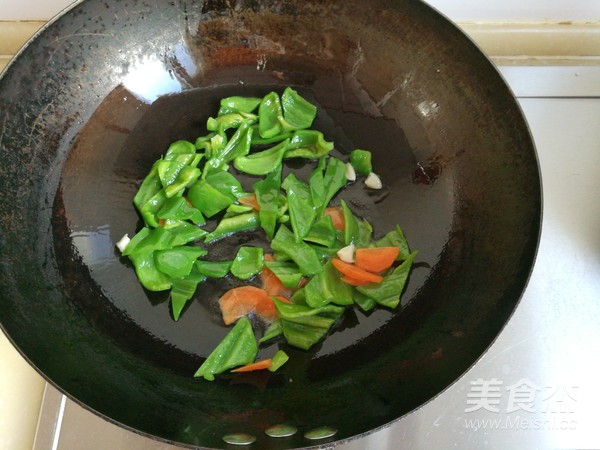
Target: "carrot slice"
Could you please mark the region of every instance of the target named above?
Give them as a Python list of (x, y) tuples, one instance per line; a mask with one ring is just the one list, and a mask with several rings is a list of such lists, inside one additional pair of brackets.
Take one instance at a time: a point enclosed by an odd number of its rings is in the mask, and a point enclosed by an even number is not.
[(378, 273), (389, 269), (396, 259), (399, 253), (399, 247), (375, 247), (373, 248), (360, 248), (356, 250), (354, 264), (359, 267), (368, 271)]
[(380, 276), (367, 271), (352, 264), (346, 263), (334, 257), (331, 261), (335, 268), (345, 276), (358, 281), (364, 281), (369, 282), (380, 283), (384, 278)]
[(333, 227), (338, 230), (343, 231), (345, 228), (345, 222), (342, 207), (327, 207), (324, 212), (324, 216), (330, 216), (332, 219)]
[(345, 276), (344, 276), (340, 279), (345, 283), (354, 286), (362, 286), (370, 283), (369, 281), (361, 280), (359, 280)]
[(262, 318), (267, 321), (273, 321), (278, 317), (273, 300), (269, 294), (263, 289), (253, 286), (242, 286), (228, 290), (219, 300), (219, 303), (223, 317), (224, 323), (228, 325), (233, 323), (239, 318), (247, 315), (253, 312)]
[(242, 205), (247, 206), (252, 208), (253, 210), (258, 211), (260, 210), (260, 206), (258, 202), (255, 194), (250, 194), (252, 195), (249, 195), (238, 198), (238, 202)]
[[(281, 281), (268, 267), (264, 266), (260, 274), (263, 287), (268, 294), (272, 296), (280, 296), (288, 298), (293, 294), (293, 290), (285, 287)], [(264, 261), (273, 261), (274, 259), (271, 254), (264, 254)]]
[(272, 363), (272, 358), (266, 359), (247, 364), (237, 368), (230, 371), (233, 372), (248, 372), (257, 370), (261, 370), (268, 369)]

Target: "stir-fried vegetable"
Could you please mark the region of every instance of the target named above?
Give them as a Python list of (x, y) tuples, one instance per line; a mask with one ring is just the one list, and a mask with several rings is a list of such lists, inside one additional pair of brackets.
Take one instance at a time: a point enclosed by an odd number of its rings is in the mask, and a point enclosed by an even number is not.
[[(204, 280), (227, 277), (241, 284), (223, 293), (218, 301), (224, 324), (233, 328), (200, 367), (194, 376), (210, 380), (224, 371), (243, 372), (266, 369), (275, 372), (289, 357), (280, 349), (271, 358), (255, 361), (258, 348), (253, 325), (263, 324), (261, 345), (283, 339), (290, 345), (307, 350), (322, 340), (353, 304), (367, 313), (377, 306), (397, 308), (416, 254), (411, 253), (402, 230), (398, 227), (377, 240), (373, 239), (373, 227), (366, 219), (356, 216), (344, 199), (334, 200), (347, 184), (362, 176), (368, 188), (381, 188), (381, 180), (373, 171), (371, 151), (356, 149), (342, 159), (329, 155), (335, 146), (322, 132), (311, 128), (318, 109), (289, 86), (281, 94), (271, 92), (261, 98), (233, 96), (222, 99), (216, 116), (206, 119), (206, 134), (193, 141), (181, 140), (173, 142), (142, 181), (133, 201), (143, 220), (143, 227), (130, 239), (125, 237), (117, 243), (122, 254), (131, 260), (142, 287), (152, 291), (169, 290), (173, 319), (177, 321)], [(265, 245), (239, 245), (230, 260), (217, 261), (205, 259), (214, 243), (229, 236), (256, 230), (264, 231)], [(286, 160), (304, 158), (312, 168), (306, 180), (291, 170)], [(239, 172), (258, 178), (247, 192), (236, 176)]]
[(225, 337), (217, 346), (195, 373), (193, 377), (202, 377), (210, 381), (214, 380), (214, 375), (235, 367), (245, 365), (251, 363), (256, 357), (258, 350), (258, 345), (250, 321), (245, 317), (241, 317), (230, 331)]

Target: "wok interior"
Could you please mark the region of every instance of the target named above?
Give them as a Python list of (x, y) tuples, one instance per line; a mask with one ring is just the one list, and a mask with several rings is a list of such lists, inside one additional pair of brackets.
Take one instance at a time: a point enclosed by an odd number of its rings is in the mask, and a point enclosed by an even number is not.
[[(309, 445), (301, 434), (276, 442), (261, 433), (270, 425), (289, 421), (303, 430), (322, 425), (335, 426), (339, 440), (370, 431), (410, 412), (446, 388), (476, 361), (508, 320), (523, 290), (533, 262), (539, 234), (540, 188), (536, 157), (526, 125), (511, 94), (489, 62), (457, 29), (419, 2), (259, 2), (255, 1), (163, 3), (159, 1), (106, 4), (87, 0), (54, 22), (23, 52), (0, 81), (2, 136), (0, 144), (9, 155), (1, 174), (5, 192), (16, 192), (14, 200), (2, 198), (2, 326), (29, 361), (59, 388), (94, 411), (122, 425), (165, 440), (209, 447), (222, 447), (224, 433), (251, 432), (263, 447), (285, 448)], [(211, 383), (191, 379), (193, 372), (226, 332), (215, 309), (215, 299), (226, 286), (207, 282), (176, 324), (170, 317), (166, 295), (147, 293), (141, 288), (130, 265), (120, 257), (113, 243), (140, 224), (130, 201), (153, 161), (176, 139), (196, 139), (221, 98), (230, 95), (259, 95), (291, 85), (320, 107), (316, 124), (344, 155), (355, 147), (371, 149), (375, 166), (386, 186), (382, 192), (369, 195), (358, 183), (343, 192), (357, 214), (371, 220), (379, 236), (399, 223), (419, 255), (399, 311), (377, 310), (370, 314), (350, 312), (319, 348), (306, 352), (285, 347), (292, 358), (279, 374), (239, 375)], [(257, 232), (215, 247), (216, 257), (230, 254), (240, 242), (259, 243), (263, 237)]]

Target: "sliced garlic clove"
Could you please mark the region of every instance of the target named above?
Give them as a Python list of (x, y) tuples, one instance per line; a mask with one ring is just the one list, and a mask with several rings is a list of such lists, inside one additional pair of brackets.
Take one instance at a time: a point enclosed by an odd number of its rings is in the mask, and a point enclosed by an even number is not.
[(337, 252), (337, 256), (343, 261), (347, 263), (352, 263), (354, 262), (355, 246), (351, 244), (345, 247), (344, 247)]
[(379, 176), (373, 172), (371, 172), (367, 177), (364, 182), (367, 187), (374, 189), (382, 189), (382, 184), (381, 180)]
[(354, 168), (351, 163), (347, 162), (346, 165), (345, 176), (347, 180), (351, 181), (355, 181), (356, 179), (356, 173)]
[(117, 247), (121, 253), (124, 251), (130, 241), (130, 239), (128, 236), (128, 234), (125, 234), (116, 244)]

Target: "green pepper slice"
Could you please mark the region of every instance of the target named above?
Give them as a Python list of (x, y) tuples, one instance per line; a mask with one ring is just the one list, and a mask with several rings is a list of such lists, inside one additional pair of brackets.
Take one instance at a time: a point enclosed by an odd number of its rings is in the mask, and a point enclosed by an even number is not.
[(322, 266), (319, 258), (314, 250), (303, 241), (299, 242), (296, 241), (293, 233), (285, 225), (281, 225), (271, 243), (272, 249), (287, 256), (297, 264), (302, 274), (307, 275), (314, 275), (322, 270)]
[(253, 97), (231, 96), (220, 100), (220, 104), (219, 115), (235, 112), (239, 112), (252, 113), (259, 105), (262, 99)]
[(232, 261), (213, 262), (213, 261), (198, 260), (195, 262), (195, 266), (198, 272), (208, 277), (215, 278), (222, 278), (226, 276), (229, 272), (232, 264)]
[(275, 146), (263, 151), (250, 154), (247, 156), (243, 156), (237, 157), (234, 161), (234, 167), (242, 172), (243, 172), (253, 175), (265, 175), (273, 171), (280, 165), (286, 150), (289, 140), (285, 140)]
[(316, 216), (316, 212), (313, 204), (309, 186), (297, 179), (294, 174), (289, 174), (284, 181), (283, 186), (287, 193), (289, 215), (296, 242), (300, 242), (310, 231)]
[(326, 141), (322, 133), (314, 130), (301, 130), (295, 132), (289, 142), (284, 158), (302, 158), (315, 159), (320, 158), (328, 154), (334, 147), (333, 142)]
[(261, 226), (267, 235), (270, 241), (273, 238), (278, 217), (280, 216), (279, 207), (282, 168), (279, 164), (276, 169), (272, 171), (262, 180), (254, 184), (253, 187), (259, 207), (259, 217)]
[(219, 223), (214, 231), (206, 235), (205, 239), (205, 243), (211, 243), (230, 235), (234, 233), (254, 230), (259, 227), (259, 218), (257, 213), (253, 212), (247, 213), (229, 217), (224, 217)]
[(305, 129), (311, 126), (317, 114), (317, 108), (301, 96), (293, 89), (287, 86), (281, 97), (281, 102), (283, 110), (283, 116), (288, 125), (296, 129)]
[(255, 360), (258, 351), (258, 347), (254, 333), (250, 322), (247, 317), (241, 317), (234, 326), (224, 338), (211, 353), (195, 373), (193, 377), (203, 377), (210, 382), (215, 379), (214, 375), (218, 374), (235, 367), (248, 364)]
[(361, 174), (367, 176), (372, 172), (372, 165), (371, 160), (372, 156), (371, 152), (367, 150), (355, 149), (350, 154), (349, 160), (356, 172)]
[(189, 275), (195, 262), (200, 256), (204, 256), (207, 252), (205, 250), (198, 247), (190, 246), (181, 246), (177, 247), (155, 251), (154, 254), (156, 268), (173, 279), (181, 278)]
[(261, 271), (264, 261), (264, 252), (262, 248), (258, 247), (241, 246), (238, 251), (234, 259), (230, 270), (233, 275), (242, 280), (248, 280)]
[(198, 285), (206, 279), (206, 276), (193, 271), (188, 275), (178, 279), (172, 280), (171, 295), (171, 309), (174, 321), (178, 321), (183, 309), (189, 300), (193, 297)]
[(390, 273), (384, 277), (381, 283), (374, 284), (372, 283), (364, 286), (360, 286), (355, 289), (368, 297), (373, 299), (379, 304), (393, 309), (397, 307), (400, 301), (400, 297), (403, 291), (413, 262), (416, 256), (417, 252), (413, 252), (404, 260), (402, 264), (397, 267)]
[(258, 114), (259, 118), (259, 134), (261, 138), (271, 138), (282, 133), (282, 127), (278, 118), (283, 115), (283, 111), (279, 96), (276, 92), (271, 92), (263, 97), (259, 106)]

